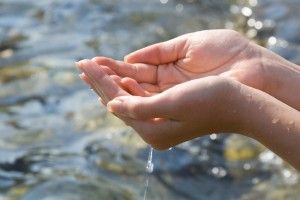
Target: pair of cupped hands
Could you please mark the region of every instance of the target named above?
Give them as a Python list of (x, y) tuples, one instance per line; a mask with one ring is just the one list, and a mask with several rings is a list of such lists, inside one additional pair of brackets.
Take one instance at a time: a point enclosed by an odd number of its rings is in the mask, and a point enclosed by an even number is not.
[(102, 103), (107, 106), (108, 110), (134, 129), (149, 144), (158, 149), (165, 149), (196, 137), (216, 132), (248, 132), (246, 125), (248, 110), (258, 109), (251, 106), (251, 100), (256, 94), (269, 93), (270, 83), (266, 83), (266, 72), (268, 67), (263, 61), (267, 58), (282, 60), (282, 59), (266, 49), (255, 44), (233, 30), (207, 30), (183, 35), (165, 42), (155, 44), (136, 51), (126, 56), (123, 62), (105, 57), (96, 57), (90, 60), (86, 59), (76, 63), (82, 73), (80, 76), (101, 98)]

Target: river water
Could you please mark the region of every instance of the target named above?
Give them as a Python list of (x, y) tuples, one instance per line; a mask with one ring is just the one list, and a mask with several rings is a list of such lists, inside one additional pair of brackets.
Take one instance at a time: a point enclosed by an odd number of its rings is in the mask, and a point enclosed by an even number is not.
[[(212, 0), (68, 0), (61, 1), (47, 0), (0, 0), (0, 200), (64, 199), (69, 200), (90, 199), (142, 199), (144, 191), (145, 166), (149, 149), (133, 131), (107, 112), (97, 101), (97, 97), (79, 80), (74, 61), (99, 55), (122, 59), (127, 53), (151, 43), (165, 40), (187, 32), (217, 28), (234, 28), (261, 44), (300, 65), (300, 4), (299, 0), (262, 0), (258, 2), (254, 0), (227, 0), (222, 1)], [(210, 199), (214, 200), (241, 199), (299, 199), (300, 193), (299, 174), (278, 157), (253, 140), (233, 134), (216, 135), (212, 134), (180, 145), (167, 152), (153, 151), (154, 170), (149, 178), (148, 199)]]

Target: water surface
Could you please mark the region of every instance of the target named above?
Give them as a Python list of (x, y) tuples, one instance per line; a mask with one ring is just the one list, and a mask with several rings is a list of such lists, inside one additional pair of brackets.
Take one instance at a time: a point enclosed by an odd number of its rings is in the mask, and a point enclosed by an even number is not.
[[(300, 45), (299, 2), (295, 0), (254, 1), (164, 0), (111, 0), (67, 0), (63, 1), (9, 0), (0, 0), (0, 199), (92, 199), (142, 199), (144, 190), (145, 165), (148, 154), (148, 148), (133, 131), (111, 115), (97, 101), (97, 97), (78, 79), (78, 72), (74, 66), (74, 61), (99, 55), (122, 59), (127, 53), (152, 43), (165, 40), (187, 32), (217, 28), (233, 28), (242, 32), (247, 36), (294, 62), (300, 64)], [(155, 167), (148, 190), (148, 199), (285, 199), (297, 199), (300, 194), (300, 186), (297, 173), (271, 152), (250, 139), (229, 134), (217, 135), (213, 134), (181, 145), (165, 152), (154, 152), (153, 162)]]

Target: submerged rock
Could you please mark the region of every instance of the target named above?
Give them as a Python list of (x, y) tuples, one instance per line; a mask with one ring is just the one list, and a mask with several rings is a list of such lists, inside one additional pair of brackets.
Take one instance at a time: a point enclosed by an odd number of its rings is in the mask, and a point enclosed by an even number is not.
[(39, 185), (35, 187), (30, 191), (26, 194), (24, 196), (21, 200), (31, 200), (35, 199), (44, 200), (56, 200), (60, 199), (67, 200), (87, 200), (85, 199), (91, 200), (108, 199), (121, 200), (132, 200), (137, 199), (136, 195), (132, 193), (127, 189), (123, 188), (118, 185), (114, 183), (103, 180), (97, 182), (85, 180), (79, 180), (72, 178), (64, 177), (66, 178), (60, 178), (48, 181)]

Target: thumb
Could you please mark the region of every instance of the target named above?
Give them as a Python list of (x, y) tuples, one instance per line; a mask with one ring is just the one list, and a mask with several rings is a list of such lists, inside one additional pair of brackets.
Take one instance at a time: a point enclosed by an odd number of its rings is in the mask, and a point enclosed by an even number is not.
[(135, 119), (142, 119), (165, 118), (172, 118), (172, 112), (171, 114), (172, 108), (170, 107), (172, 107), (171, 103), (165, 98), (161, 95), (157, 95), (155, 96), (148, 97), (132, 96), (124, 96), (118, 97), (109, 102), (108, 101), (107, 107), (110, 112), (115, 113), (119, 115)]
[(147, 47), (141, 49), (129, 54), (129, 55), (125, 56), (124, 61), (130, 63), (144, 63), (154, 65), (166, 64), (171, 62), (175, 62), (185, 56), (185, 52), (183, 52), (187, 49), (185, 48), (187, 39), (186, 35), (183, 35), (176, 38), (163, 42), (151, 45)]

